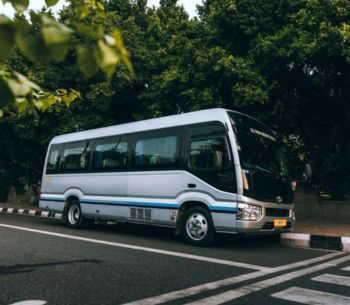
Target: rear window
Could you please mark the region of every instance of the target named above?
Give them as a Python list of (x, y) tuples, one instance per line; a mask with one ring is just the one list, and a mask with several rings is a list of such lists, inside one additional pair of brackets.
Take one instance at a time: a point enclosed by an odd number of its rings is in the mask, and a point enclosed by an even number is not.
[(59, 166), (61, 154), (61, 145), (52, 145), (50, 148), (46, 166), (46, 174), (57, 174), (59, 170)]

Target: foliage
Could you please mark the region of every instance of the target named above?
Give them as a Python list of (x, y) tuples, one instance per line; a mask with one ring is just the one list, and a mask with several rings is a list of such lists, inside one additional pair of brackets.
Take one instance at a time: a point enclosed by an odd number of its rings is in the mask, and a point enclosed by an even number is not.
[[(85, 1), (96, 4), (92, 11), (78, 8), (79, 1), (70, 5), (60, 13), (60, 20), (49, 25), (50, 31), (62, 31), (56, 22), (70, 29), (61, 37), (55, 38), (50, 44), (70, 37), (66, 54), (60, 63), (50, 59), (34, 66), (20, 47), (14, 48), (1, 69), (13, 74), (11, 67), (41, 88), (53, 93), (59, 88), (74, 88), (80, 98), (68, 108), (58, 102), (42, 113), (30, 106), (18, 117), (11, 106), (2, 122), (1, 130), (11, 130), (11, 135), (0, 135), (1, 142), (10, 143), (11, 150), (5, 150), (0, 158), (5, 158), (6, 172), (16, 173), (16, 177), (25, 175), (27, 167), (38, 180), (44, 156), (45, 147), (52, 136), (67, 132), (116, 124), (141, 119), (213, 107), (224, 107), (240, 111), (261, 119), (278, 131), (287, 149), (292, 168), (301, 168), (306, 162), (313, 166), (314, 182), (337, 198), (342, 198), (350, 189), (350, 83), (350, 5), (348, 0), (323, 1), (319, 0), (273, 0), (269, 1), (247, 0), (206, 0), (199, 8), (199, 16), (191, 20), (176, 0), (161, 0), (159, 8), (147, 8), (145, 0), (116, 0), (100, 2)], [(129, 73), (125, 64), (116, 69), (111, 65), (121, 53), (109, 52), (109, 39), (100, 33), (113, 33), (117, 27), (123, 34), (125, 46), (129, 52), (136, 78)], [(21, 145), (30, 145), (34, 149), (22, 158), (18, 156)], [(29, 125), (32, 135), (24, 128), (18, 128), (27, 120), (37, 122), (35, 126)], [(37, 34), (42, 37), (43, 23), (38, 12)], [(11, 49), (12, 44), (9, 37), (10, 43), (0, 45), (1, 52)], [(97, 3), (103, 3), (104, 10), (98, 10)], [(24, 161), (15, 165), (15, 157)], [(13, 29), (7, 25), (6, 34)], [(118, 41), (118, 34), (114, 34), (114, 41)]]
[[(123, 62), (132, 73), (132, 68), (127, 51), (124, 46), (119, 30), (115, 28), (108, 36), (104, 28), (97, 24), (93, 26), (86, 24), (86, 19), (92, 15), (102, 18), (106, 18), (103, 3), (93, 0), (86, 1), (80, 0), (73, 2), (71, 6), (74, 11), (73, 19), (65, 19), (65, 23), (59, 22), (46, 13), (42, 12), (37, 13), (33, 11), (30, 12), (30, 21), (20, 16), (12, 20), (4, 16), (0, 16), (0, 39), (2, 43), (0, 50), (0, 60), (4, 60), (9, 57), (16, 44), (23, 55), (33, 63), (38, 65), (48, 62), (62, 62), (66, 57), (70, 48), (76, 52), (76, 60), (81, 71), (86, 77), (90, 77), (100, 68), (110, 79), (118, 63)], [(38, 109), (43, 110), (62, 100), (68, 105), (80, 95), (73, 90), (59, 90), (58, 95), (46, 92), (22, 75), (14, 71), (10, 66), (8, 70), (0, 70), (0, 108), (15, 103), (19, 112), (23, 112), (29, 103), (33, 103)], [(19, 0), (7, 0), (2, 3), (10, 2), (18, 12), (23, 12), (28, 7), (29, 1)], [(47, 7), (57, 4), (56, 0), (46, 1)]]

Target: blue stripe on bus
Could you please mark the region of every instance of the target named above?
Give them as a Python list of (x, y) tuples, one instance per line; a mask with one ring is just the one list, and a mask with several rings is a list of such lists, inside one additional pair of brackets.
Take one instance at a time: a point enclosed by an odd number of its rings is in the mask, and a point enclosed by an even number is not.
[(213, 212), (231, 213), (235, 214), (237, 213), (237, 209), (232, 207), (227, 207), (213, 206), (209, 206), (209, 210)]
[(65, 202), (65, 199), (63, 198), (53, 198), (45, 197), (41, 197), (40, 200), (47, 201), (54, 201)]
[[(82, 198), (81, 203), (90, 204), (111, 205), (128, 206), (151, 207), (156, 208), (175, 209), (179, 209), (181, 205), (177, 204), (164, 203), (144, 202), (119, 201), (112, 200), (110, 201), (94, 199), (83, 199)], [(237, 209), (232, 207), (214, 206), (208, 206), (208, 207), (211, 212), (224, 213), (233, 213), (233, 214), (237, 213)], [(41, 200), (46, 201), (54, 201), (63, 202), (66, 200), (63, 198), (42, 197)]]
[(112, 205), (131, 206), (153, 207), (162, 208), (178, 209), (179, 205), (178, 204), (162, 203), (144, 202), (140, 202), (120, 201), (107, 201), (103, 200), (87, 199), (82, 199), (81, 201), (82, 203), (93, 204), (99, 204)]

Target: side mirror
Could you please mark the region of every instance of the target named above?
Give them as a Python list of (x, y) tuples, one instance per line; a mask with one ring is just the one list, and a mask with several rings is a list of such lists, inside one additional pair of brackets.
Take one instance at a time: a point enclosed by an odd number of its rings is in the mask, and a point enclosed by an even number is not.
[(221, 151), (215, 151), (214, 154), (214, 167), (218, 169), (221, 169), (223, 165), (223, 152)]

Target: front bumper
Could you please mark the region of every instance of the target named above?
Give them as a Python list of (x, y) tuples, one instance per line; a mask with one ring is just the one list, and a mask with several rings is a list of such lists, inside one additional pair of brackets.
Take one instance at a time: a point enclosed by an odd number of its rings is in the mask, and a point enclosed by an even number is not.
[[(264, 203), (261, 205), (262, 209), (262, 217), (257, 221), (253, 221), (237, 220), (236, 225), (236, 229), (237, 233), (253, 235), (258, 234), (269, 234), (289, 232), (292, 231), (294, 224), (295, 220), (294, 213), (294, 205), (289, 204)], [(284, 227), (275, 227), (273, 221), (277, 219), (285, 219), (287, 225)], [(286, 213), (279, 214), (279, 212), (284, 212)]]

